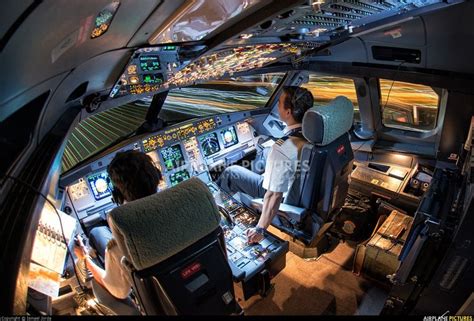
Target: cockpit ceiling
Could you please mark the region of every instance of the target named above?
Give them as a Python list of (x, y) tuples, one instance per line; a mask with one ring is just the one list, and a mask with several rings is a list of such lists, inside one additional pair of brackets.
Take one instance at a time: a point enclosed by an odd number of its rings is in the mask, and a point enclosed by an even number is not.
[[(215, 35), (209, 30), (203, 31), (204, 42), (180, 44), (180, 41), (202, 39), (193, 31), (187, 29), (188, 35), (178, 31), (179, 27), (170, 23), (177, 23), (184, 28), (184, 22), (188, 23), (187, 28), (193, 28), (194, 20), (204, 19), (208, 25), (222, 26), (222, 20), (206, 11), (211, 9), (198, 2), (190, 2), (188, 6), (181, 7), (171, 18), (170, 22), (159, 27), (150, 40), (155, 46), (136, 50), (121, 76), (110, 93), (110, 99), (130, 95), (144, 96), (178, 87), (187, 86), (214, 79), (231, 76), (235, 73), (253, 70), (279, 62), (293, 63), (310, 54), (312, 50), (333, 40), (351, 36), (374, 22), (409, 13), (413, 10), (442, 2), (437, 0), (416, 1), (390, 0), (371, 1), (367, 0), (321, 0), (310, 1), (303, 5), (288, 6), (281, 12), (273, 16), (263, 16), (259, 23), (231, 36), (225, 41), (213, 47), (207, 46)], [(256, 1), (229, 1), (234, 5), (241, 3), (246, 4), (238, 7), (241, 12), (255, 5)], [(222, 5), (219, 10), (225, 10), (224, 3), (230, 5), (225, 1), (216, 0), (211, 3)], [(174, 39), (173, 44), (166, 44)], [(188, 11), (193, 13), (186, 17)], [(196, 6), (196, 11), (191, 10)]]

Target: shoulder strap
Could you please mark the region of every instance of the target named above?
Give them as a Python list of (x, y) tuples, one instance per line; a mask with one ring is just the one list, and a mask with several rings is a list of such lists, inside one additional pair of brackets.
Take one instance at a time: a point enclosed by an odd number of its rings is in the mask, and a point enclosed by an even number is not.
[(302, 127), (297, 127), (299, 128), (295, 128), (286, 133), (286, 135), (281, 138), (280, 139), (284, 141), (288, 139), (290, 137), (297, 137), (304, 138), (304, 137), (302, 133)]
[(283, 143), (291, 137), (296, 137), (305, 139), (304, 138), (301, 128), (296, 128), (288, 133), (284, 136), (278, 139), (275, 143), (280, 146), (284, 144)]

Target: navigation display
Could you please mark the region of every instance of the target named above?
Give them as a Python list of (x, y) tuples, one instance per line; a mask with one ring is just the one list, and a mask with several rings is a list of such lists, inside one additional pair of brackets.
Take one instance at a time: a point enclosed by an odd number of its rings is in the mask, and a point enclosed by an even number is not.
[(177, 144), (172, 146), (161, 149), (160, 152), (164, 162), (164, 166), (165, 166), (167, 170), (171, 170), (181, 166), (184, 165), (185, 161), (180, 145), (181, 144)]
[(170, 180), (171, 186), (174, 186), (180, 183), (181, 182), (186, 180), (190, 178), (190, 175), (188, 171), (186, 170), (181, 170), (183, 171), (179, 171), (171, 175), (170, 176)]
[(95, 200), (99, 200), (111, 195), (112, 187), (110, 180), (106, 171), (98, 173), (94, 174), (87, 177), (87, 180), (92, 191), (94, 196)]
[(220, 148), (217, 135), (216, 133), (210, 133), (199, 137), (199, 141), (204, 154), (207, 157), (212, 155), (220, 151)]
[(222, 130), (221, 130), (220, 134), (224, 145), (224, 148), (227, 148), (232, 146), (238, 143), (238, 139), (235, 128), (236, 127), (232, 126), (226, 129)]
[(161, 68), (158, 56), (152, 55), (154, 56), (140, 56), (139, 60), (139, 64), (142, 71), (153, 71), (160, 70)]

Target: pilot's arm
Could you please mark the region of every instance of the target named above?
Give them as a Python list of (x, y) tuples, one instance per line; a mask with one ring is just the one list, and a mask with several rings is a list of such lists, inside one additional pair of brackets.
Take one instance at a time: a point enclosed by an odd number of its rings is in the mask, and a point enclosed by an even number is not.
[(263, 207), (261, 216), (257, 225), (255, 229), (249, 229), (247, 233), (248, 241), (250, 243), (254, 243), (258, 242), (262, 240), (264, 236), (264, 230), (266, 230), (277, 213), (283, 197), (283, 192), (277, 192), (267, 191), (264, 197)]
[(100, 284), (105, 287), (103, 279), (105, 275), (105, 270), (100, 267), (93, 262), (89, 255), (87, 250), (83, 247), (76, 245), (75, 244), (74, 251), (74, 252), (77, 258), (81, 260), (85, 260), (86, 266), (88, 270), (89, 270), (96, 281)]
[(105, 254), (105, 270), (95, 264), (84, 249), (78, 249), (76, 246), (74, 250), (76, 255), (80, 259), (85, 259), (87, 269), (91, 272), (95, 280), (111, 294), (118, 299), (125, 299), (129, 295), (131, 288), (130, 280), (127, 278), (126, 273), (120, 265), (120, 261), (122, 256), (114, 239), (109, 241)]
[(273, 145), (268, 157), (265, 169), (263, 188), (267, 190), (264, 197), (262, 212), (256, 228), (248, 230), (247, 234), (249, 243), (253, 243), (258, 242), (263, 239), (263, 233), (268, 227), (277, 213), (283, 198), (283, 194), (288, 191), (288, 186), (291, 179), (295, 172), (295, 167), (291, 160), (286, 155), (278, 144)]

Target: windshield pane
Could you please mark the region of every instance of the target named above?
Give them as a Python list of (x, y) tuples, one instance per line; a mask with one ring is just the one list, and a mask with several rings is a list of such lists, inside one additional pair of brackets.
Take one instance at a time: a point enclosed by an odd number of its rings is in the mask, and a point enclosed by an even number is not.
[(308, 83), (301, 86), (311, 91), (314, 97), (314, 103), (317, 105), (328, 105), (332, 100), (338, 96), (344, 96), (351, 100), (354, 107), (354, 123), (360, 122), (360, 114), (357, 95), (355, 88), (354, 82), (351, 78), (347, 78), (332, 76), (326, 76), (318, 74), (310, 74)]
[[(190, 119), (208, 116), (223, 113), (263, 108), (285, 75), (284, 73), (271, 73), (259, 75), (236, 77), (223, 80), (209, 82), (194, 86), (171, 90), (168, 95), (160, 113), (160, 118), (171, 124)], [(114, 108), (92, 116), (81, 122), (72, 132), (68, 139), (62, 162), (62, 172), (67, 171), (80, 162), (113, 143), (119, 138), (133, 132), (143, 123), (152, 98), (148, 97), (137, 102)]]
[[(223, 113), (256, 109), (263, 108), (283, 78), (285, 73), (269, 73), (269, 74), (235, 77), (223, 80), (211, 81), (194, 86), (170, 90), (159, 117), (168, 122), (176, 122), (192, 118), (203, 117)], [(150, 97), (139, 102), (144, 106), (148, 106), (152, 98)]]
[(127, 104), (103, 112), (92, 116), (79, 123), (69, 136), (62, 159), (61, 167), (63, 172), (68, 170), (78, 163), (92, 155), (103, 148), (109, 145), (119, 138), (132, 132), (143, 123), (147, 112), (147, 107), (132, 104)]

